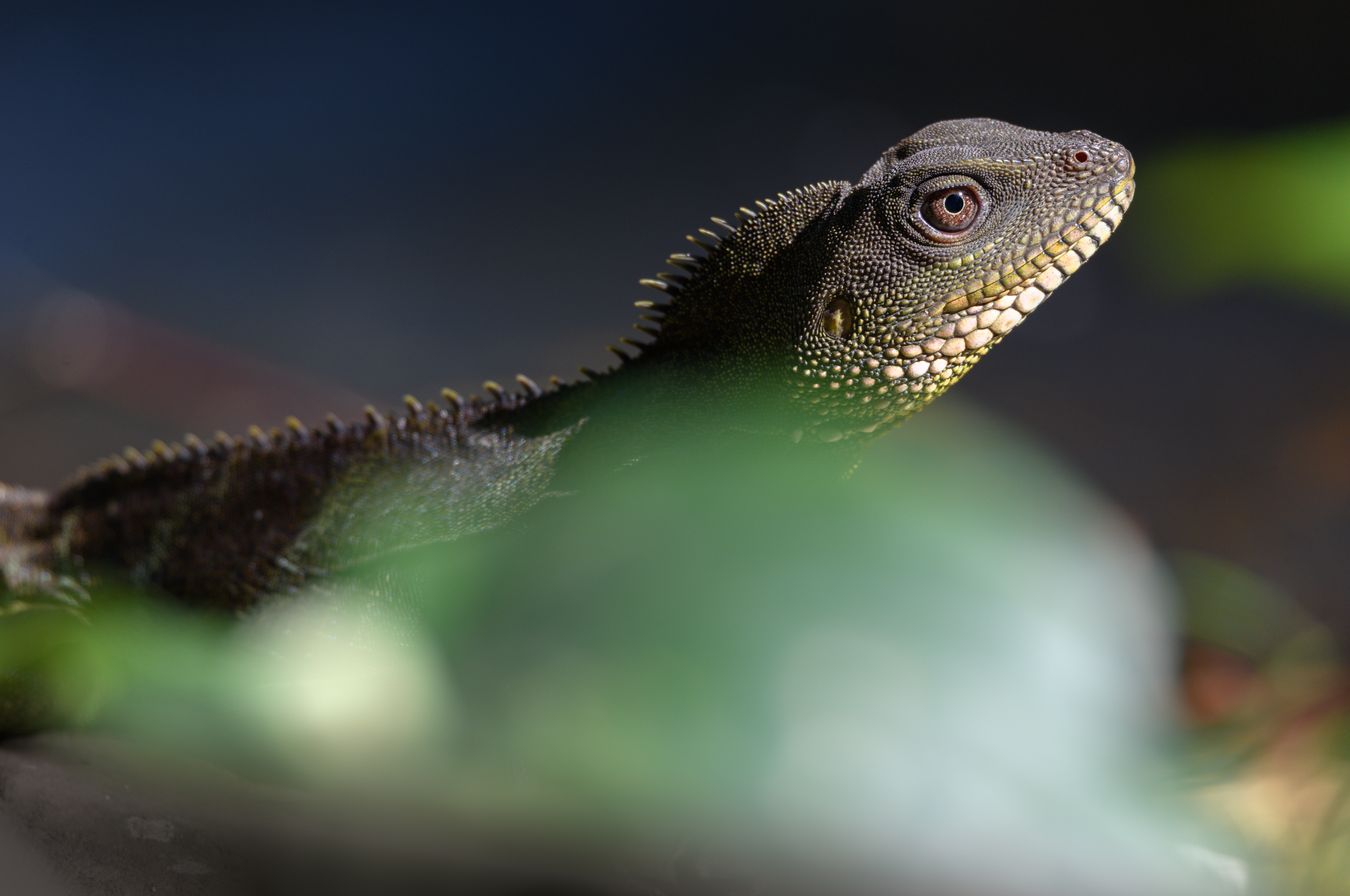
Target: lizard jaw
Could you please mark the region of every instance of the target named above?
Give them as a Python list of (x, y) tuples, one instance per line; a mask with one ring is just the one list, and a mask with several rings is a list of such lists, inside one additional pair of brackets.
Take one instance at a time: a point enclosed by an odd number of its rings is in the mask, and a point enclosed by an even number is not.
[(945, 297), (935, 309), (935, 315), (944, 321), (921, 340), (900, 345), (896, 362), (885, 371), (897, 380), (909, 380), (909, 391), (916, 394), (940, 391), (951, 385), (970, 366), (1020, 323), (1104, 244), (1115, 231), (1132, 201), (1135, 185), (1132, 172), (1088, 210), (1044, 242), (1039, 251), (1021, 261), (1008, 264), (1000, 277), (988, 283), (974, 283)]
[[(903, 416), (915, 412), (950, 388), (986, 353), (1020, 323), (1102, 246), (1112, 236), (1132, 201), (1135, 188), (1132, 162), (1130, 171), (1087, 211), (1043, 242), (1041, 249), (1024, 260), (1006, 265), (1003, 276), (987, 284), (974, 284), (943, 299), (933, 312), (943, 323), (926, 334), (914, 334), (918, 340), (887, 349), (884, 361), (856, 381), (859, 386), (894, 392), (893, 402), (908, 403), (904, 414), (876, 420), (855, 429), (856, 434), (873, 435), (895, 426)], [(833, 430), (820, 437), (826, 442), (848, 437), (843, 430)]]
[[(1020, 323), (1104, 244), (1118, 227), (1134, 196), (1133, 161), (1127, 174), (1086, 212), (1045, 240), (1038, 251), (1022, 261), (1007, 264), (1003, 276), (987, 284), (970, 284), (966, 290), (950, 294), (934, 307), (932, 315), (943, 322), (933, 330), (909, 334), (914, 341), (888, 346), (881, 359), (869, 359), (849, 369), (844, 382), (830, 384), (831, 389), (842, 388), (849, 399), (858, 392), (863, 403), (872, 402), (891, 411), (862, 425), (810, 428), (811, 433), (822, 442), (834, 442), (855, 436), (871, 436), (890, 429), (949, 389), (987, 352)], [(794, 440), (802, 438), (806, 429), (793, 433)]]

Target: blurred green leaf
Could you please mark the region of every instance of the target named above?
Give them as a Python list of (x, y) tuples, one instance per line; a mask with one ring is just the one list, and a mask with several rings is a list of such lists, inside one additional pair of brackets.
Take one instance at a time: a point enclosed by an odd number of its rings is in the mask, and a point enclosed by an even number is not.
[(858, 474), (843, 480), (839, 458), (756, 439), (674, 444), (658, 458), (574, 471), (572, 485), (505, 530), (399, 553), (272, 606), (230, 633), (138, 606), (98, 619), (69, 671), (97, 665), (101, 721), (183, 754), (210, 754), (324, 789), (433, 803), (477, 816), (623, 835), (680, 822), (788, 844), (798, 852), (891, 872), (920, 873), (974, 887), (995, 869), (954, 860), (978, 843), (1017, 856), (995, 871), (1084, 892), (1127, 878), (1135, 891), (1157, 891), (1181, 873), (1172, 845), (1196, 827), (1169, 793), (1160, 745), (1168, 716), (1171, 661), (1161, 567), (1128, 523), (1015, 433), (950, 404), (874, 445)]
[(1178, 552), (1171, 557), (1183, 599), (1181, 629), (1186, 635), (1257, 660), (1264, 660), (1278, 647), (1314, 624), (1289, 598), (1270, 583), (1246, 569), (1217, 557), (1193, 552)]
[(1350, 124), (1331, 123), (1315, 129), (1267, 135), (1195, 141), (1139, 163), (1144, 196), (1131, 216), (1135, 226), (1146, 233), (1146, 266), (1170, 287), (1190, 290), (1210, 288), (1224, 282), (1254, 280), (1325, 298), (1337, 307), (1350, 310)]

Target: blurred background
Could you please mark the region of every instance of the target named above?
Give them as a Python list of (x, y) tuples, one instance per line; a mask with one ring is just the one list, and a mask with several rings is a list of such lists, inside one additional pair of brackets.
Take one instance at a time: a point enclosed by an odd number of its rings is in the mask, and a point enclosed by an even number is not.
[[(1337, 33), (1293, 12), (1213, 22), (1146, 21), (1120, 6), (1094, 24), (1069, 7), (961, 4), (960, 9), (838, 2), (814, 6), (649, 4), (283, 11), (11, 13), (0, 18), (0, 480), (52, 488), (79, 464), (151, 439), (358, 410), (524, 372), (536, 379), (606, 363), (603, 346), (628, 331), (638, 285), (708, 217), (801, 183), (859, 176), (884, 149), (933, 119), (983, 115), (1049, 130), (1092, 129), (1129, 146), (1138, 162), (1140, 193), (1120, 236), (1057, 299), (939, 404), (997, 418), (1051, 454), (1064, 473), (1118, 505), (1176, 575), (1187, 642), (1178, 701), (1197, 731), (1220, 730), (1258, 711), (1270, 737), (1337, 714), (1350, 697), (1338, 656), (1350, 635), (1350, 106), (1338, 92), (1347, 73)], [(1274, 676), (1295, 643), (1296, 686)], [(887, 438), (901, 441), (928, 424), (927, 412)]]

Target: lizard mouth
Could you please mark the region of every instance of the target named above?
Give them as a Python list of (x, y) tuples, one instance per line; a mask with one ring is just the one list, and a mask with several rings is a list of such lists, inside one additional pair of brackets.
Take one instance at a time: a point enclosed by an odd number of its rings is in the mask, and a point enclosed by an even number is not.
[(1115, 231), (1132, 201), (1135, 184), (1132, 170), (1087, 210), (1049, 236), (1035, 253), (1005, 265), (1001, 271), (946, 295), (933, 311), (943, 322), (921, 340), (899, 346), (897, 359), (907, 379), (917, 380), (963, 369), (1019, 324), (1106, 242)]

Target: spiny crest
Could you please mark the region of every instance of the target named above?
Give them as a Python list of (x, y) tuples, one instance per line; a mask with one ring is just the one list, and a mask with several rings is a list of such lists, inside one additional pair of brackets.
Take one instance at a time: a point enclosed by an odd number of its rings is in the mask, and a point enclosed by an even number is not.
[(44, 492), (0, 482), (0, 504), (8, 508), (12, 508), (24, 505), (39, 505), (47, 498)]
[[(62, 492), (66, 494), (116, 478), (168, 470), (186, 470), (205, 461), (223, 463), (238, 457), (280, 454), (319, 444), (329, 448), (338, 443), (393, 446), (397, 442), (427, 434), (456, 435), (462, 427), (497, 411), (509, 411), (546, 394), (568, 389), (578, 385), (552, 376), (544, 388), (522, 373), (514, 378), (519, 391), (508, 391), (491, 379), (482, 383), (486, 398), (474, 394), (465, 398), (451, 388), (441, 390), (444, 407), (406, 395), (403, 410), (385, 415), (368, 405), (360, 422), (346, 423), (332, 413), (326, 416), (323, 427), (312, 429), (290, 416), (282, 427), (250, 426), (241, 438), (217, 431), (209, 443), (192, 434), (172, 443), (155, 440), (146, 452), (129, 446), (119, 453), (82, 468)], [(684, 287), (724, 250), (726, 240), (754, 222), (761, 214), (828, 185), (822, 181), (753, 202), (754, 208), (742, 207), (734, 214), (735, 222), (714, 216), (710, 220), (714, 228), (702, 227), (685, 237), (698, 253), (674, 253), (666, 259), (670, 269), (638, 282), (663, 294), (662, 301), (639, 300), (634, 303), (641, 313), (633, 329), (653, 340), (659, 337), (667, 312)], [(606, 346), (618, 363), (602, 372), (583, 366), (578, 369), (583, 379), (593, 381), (634, 359), (654, 343), (620, 336), (619, 345)]]
[[(675, 253), (667, 257), (667, 263), (673, 270), (660, 271), (653, 277), (639, 279), (639, 284), (662, 293), (664, 298), (658, 301), (643, 299), (633, 302), (640, 311), (639, 322), (632, 326), (635, 330), (653, 339), (660, 337), (662, 325), (673, 302), (697, 274), (724, 249), (725, 241), (770, 209), (803, 197), (814, 191), (829, 186), (828, 182), (822, 181), (776, 194), (776, 198), (755, 200), (754, 209), (742, 206), (735, 213), (736, 224), (714, 216), (710, 220), (722, 233), (702, 226), (693, 234), (686, 235), (685, 239), (700, 250), (703, 254)], [(624, 337), (620, 341), (640, 351), (650, 347), (652, 342), (640, 342)], [(620, 363), (632, 359), (628, 354), (611, 346), (607, 349), (620, 358)], [(583, 367), (582, 374), (591, 380), (599, 374)]]
[[(30, 529), (39, 521), (45, 510), (49, 496), (44, 492), (10, 485), (0, 482), (0, 551), (9, 544), (26, 539)], [(0, 591), (4, 590), (5, 578), (4, 571), (0, 569)]]
[[(546, 390), (523, 373), (514, 377), (520, 391), (509, 391), (490, 379), (483, 384), (487, 399), (474, 394), (465, 398), (449, 387), (440, 392), (444, 407), (433, 401), (422, 402), (410, 394), (404, 397), (402, 409), (384, 414), (372, 405), (365, 406), (361, 420), (349, 424), (330, 412), (321, 427), (310, 428), (295, 416), (286, 417), (283, 425), (266, 430), (256, 424), (247, 428), (243, 437), (217, 431), (209, 442), (189, 432), (180, 442), (153, 441), (145, 451), (129, 446), (119, 453), (81, 468), (61, 492), (67, 494), (108, 481), (135, 475), (187, 470), (206, 462), (223, 463), (246, 456), (280, 455), (311, 446), (334, 447), (339, 444), (359, 444), (392, 448), (397, 443), (428, 435), (458, 438), (461, 428), (496, 410), (511, 410), (544, 394)], [(565, 385), (558, 377), (550, 377), (549, 390), (557, 390)], [(0, 483), (0, 499), (9, 495), (9, 488)]]

